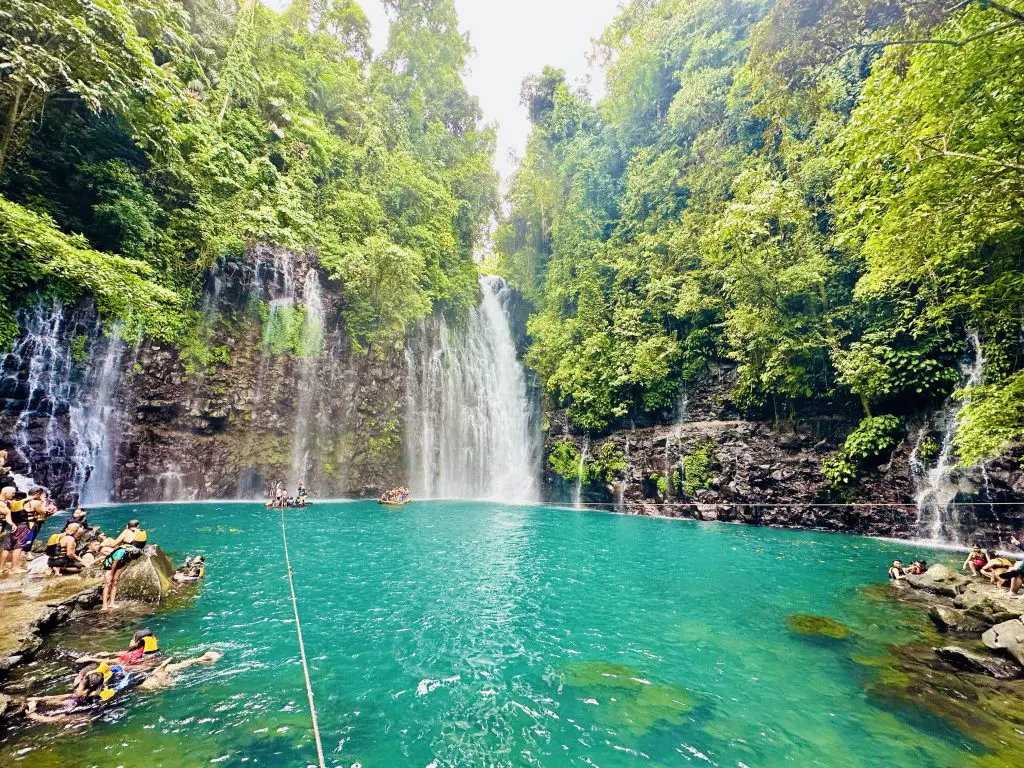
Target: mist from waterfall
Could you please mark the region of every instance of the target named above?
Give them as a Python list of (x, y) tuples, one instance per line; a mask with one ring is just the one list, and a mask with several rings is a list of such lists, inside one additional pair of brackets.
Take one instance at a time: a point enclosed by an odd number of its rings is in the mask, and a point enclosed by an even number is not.
[(535, 422), (537, 407), (529, 395), (526, 376), (517, 356), (510, 326), (509, 309), (510, 292), (504, 280), (494, 275), (480, 278), (482, 299), (471, 312), (464, 327), (453, 328), (439, 315), (424, 323), (419, 337), (408, 344), (406, 355), (408, 371), (405, 448), (413, 496), (429, 498), (465, 498), (531, 501), (538, 499), (539, 430)]
[(304, 282), (302, 296), (304, 309), (299, 334), (300, 342), (297, 385), (298, 395), (293, 434), (291, 461), (291, 476), (296, 483), (307, 483), (311, 453), (314, 448), (317, 426), (310, 421), (317, 392), (317, 370), (319, 363), (318, 359), (323, 341), (323, 305), (319, 278), (315, 269), (309, 269)]
[[(954, 502), (961, 489), (958, 481), (961, 475), (957, 468), (957, 459), (954, 449), (954, 441), (960, 422), (960, 414), (969, 397), (969, 393), (972, 388), (982, 383), (985, 360), (977, 333), (971, 333), (968, 338), (974, 355), (962, 368), (964, 380), (961, 397), (950, 397), (940, 414), (938, 427), (942, 430), (941, 448), (932, 467), (920, 470), (916, 500), (919, 516), (918, 530), (934, 541), (959, 544), (959, 525), (957, 509)], [(911, 461), (921, 462), (918, 456), (920, 441), (928, 430), (922, 430)]]

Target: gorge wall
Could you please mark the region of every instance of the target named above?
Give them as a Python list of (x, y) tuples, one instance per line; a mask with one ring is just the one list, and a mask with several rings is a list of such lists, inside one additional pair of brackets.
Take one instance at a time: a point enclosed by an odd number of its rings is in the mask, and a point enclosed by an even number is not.
[[(859, 481), (841, 492), (833, 490), (822, 471), (822, 459), (836, 453), (861, 416), (858, 411), (812, 414), (780, 421), (753, 418), (739, 410), (729, 399), (734, 370), (718, 367), (686, 398), (675, 423), (617, 430), (594, 441), (575, 431), (561, 413), (553, 416), (547, 443), (548, 454), (564, 440), (587, 462), (607, 451), (621, 455), (626, 466), (592, 482), (567, 481), (546, 464), (543, 484), (549, 497), (626, 513), (776, 526), (812, 528), (905, 538), (935, 539), (963, 543), (976, 536), (993, 545), (1004, 543), (1024, 526), (1024, 475), (1021, 471), (1022, 450), (1016, 450), (995, 461), (965, 470), (950, 466), (936, 468), (942, 455), (923, 460), (917, 450), (921, 438), (932, 435), (940, 441), (950, 415), (946, 408), (922, 415), (903, 439), (864, 472)], [(686, 489), (688, 457), (707, 458), (693, 487)], [(941, 536), (934, 536), (937, 522), (945, 526)]]

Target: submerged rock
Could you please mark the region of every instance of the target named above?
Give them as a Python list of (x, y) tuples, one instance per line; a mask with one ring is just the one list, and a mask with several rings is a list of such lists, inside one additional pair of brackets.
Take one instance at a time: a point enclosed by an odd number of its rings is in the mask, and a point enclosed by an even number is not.
[(957, 573), (944, 565), (937, 564), (930, 567), (923, 575), (907, 575), (906, 582), (915, 588), (951, 597), (955, 597), (965, 590), (971, 583), (969, 579)]
[(173, 586), (174, 566), (170, 559), (158, 546), (151, 545), (146, 547), (142, 554), (127, 565), (119, 580), (118, 597), (142, 602), (162, 602)]
[(992, 656), (972, 652), (956, 646), (949, 646), (935, 649), (938, 656), (960, 670), (990, 675), (995, 678), (1005, 680), (1014, 679), (1021, 676), (1022, 668), (1017, 664), (1009, 660)]
[(1024, 664), (1024, 620), (1017, 618), (993, 626), (982, 635), (982, 640), (986, 647), (996, 650), (1004, 650), (1021, 664)]
[(963, 611), (943, 605), (932, 605), (929, 610), (929, 617), (938, 630), (945, 631), (975, 634), (983, 632), (989, 625), (969, 615)]
[(809, 614), (795, 614), (787, 617), (786, 622), (790, 631), (799, 634), (841, 640), (847, 638), (852, 631), (846, 625), (832, 618)]

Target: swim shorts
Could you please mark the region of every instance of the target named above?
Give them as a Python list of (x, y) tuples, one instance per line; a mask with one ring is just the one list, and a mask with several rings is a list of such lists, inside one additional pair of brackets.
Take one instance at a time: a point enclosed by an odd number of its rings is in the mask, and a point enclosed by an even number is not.
[(31, 546), (32, 536), (32, 531), (27, 523), (19, 523), (14, 530), (10, 533), (4, 549), (8, 551), (13, 551), (20, 548), (25, 549), (26, 545)]

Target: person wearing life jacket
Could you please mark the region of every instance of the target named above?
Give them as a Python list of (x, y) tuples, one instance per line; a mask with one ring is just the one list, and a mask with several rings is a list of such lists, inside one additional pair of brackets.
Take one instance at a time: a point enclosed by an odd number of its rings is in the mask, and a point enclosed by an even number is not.
[(77, 658), (77, 663), (107, 663), (120, 665), (128, 669), (140, 667), (154, 667), (160, 655), (159, 644), (156, 635), (149, 629), (142, 629), (135, 632), (125, 652), (109, 654), (96, 654)]
[(0, 573), (9, 560), (11, 564), (10, 574), (18, 574), (28, 572), (22, 566), (25, 544), (31, 545), (31, 532), (29, 513), (26, 509), (24, 501), (16, 498), (17, 492), (16, 488), (9, 486), (0, 490), (0, 503), (4, 504), (0, 510), (5, 516), (5, 523), (11, 529), (0, 553)]
[(25, 509), (28, 514), (28, 521), (30, 532), (27, 540), (23, 543), (22, 547), (24, 554), (30, 552), (33, 543), (43, 525), (49, 516), (57, 511), (55, 506), (50, 510), (47, 494), (45, 489), (38, 487), (31, 490), (25, 504)]
[(63, 533), (55, 533), (49, 537), (46, 548), (47, 564), (52, 571), (52, 575), (57, 575), (77, 573), (85, 568), (85, 564), (77, 554), (77, 543), (83, 532), (79, 523), (70, 523)]
[[(141, 675), (116, 664), (101, 661), (92, 662), (78, 673), (73, 693), (57, 696), (28, 698), (26, 716), (38, 722), (50, 723), (63, 721), (75, 716), (94, 712), (103, 708), (122, 693), (142, 683), (145, 678)], [(40, 704), (49, 712), (40, 712)]]
[(184, 566), (174, 574), (173, 579), (177, 582), (190, 582), (202, 579), (205, 575), (205, 563), (202, 555), (198, 555), (193, 559), (186, 559)]
[(140, 551), (146, 546), (148, 536), (146, 531), (140, 527), (140, 522), (134, 519), (129, 521), (125, 528), (114, 541), (114, 546), (127, 546), (132, 545), (136, 549)]

